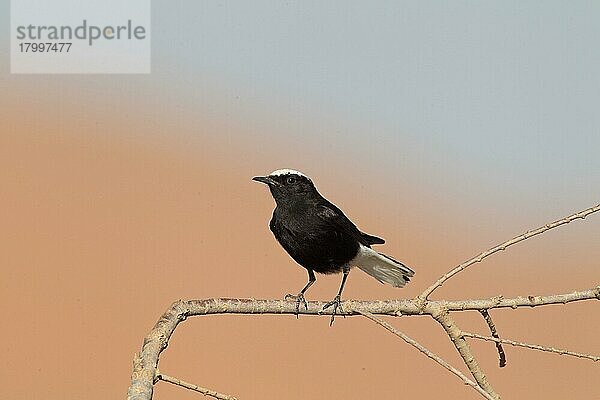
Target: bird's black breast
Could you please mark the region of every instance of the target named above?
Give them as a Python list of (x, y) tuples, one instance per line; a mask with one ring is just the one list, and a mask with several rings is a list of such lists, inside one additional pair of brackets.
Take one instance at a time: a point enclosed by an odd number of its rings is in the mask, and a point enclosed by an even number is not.
[(339, 209), (331, 204), (297, 204), (292, 207), (277, 207), (270, 222), (270, 228), (277, 240), (293, 259), (305, 268), (321, 273), (333, 273), (338, 272), (358, 253), (361, 233), (343, 214)]

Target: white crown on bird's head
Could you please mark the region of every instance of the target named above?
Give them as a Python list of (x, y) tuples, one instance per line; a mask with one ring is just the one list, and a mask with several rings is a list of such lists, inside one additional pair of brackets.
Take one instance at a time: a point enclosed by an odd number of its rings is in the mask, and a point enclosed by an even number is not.
[(269, 176), (273, 176), (290, 175), (296, 175), (304, 177), (310, 180), (310, 178), (301, 172), (291, 169), (279, 169), (270, 173)]

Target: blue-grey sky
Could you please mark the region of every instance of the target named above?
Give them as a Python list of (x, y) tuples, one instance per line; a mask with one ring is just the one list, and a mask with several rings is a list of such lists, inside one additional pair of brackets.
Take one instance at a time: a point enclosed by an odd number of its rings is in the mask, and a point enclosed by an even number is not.
[[(196, 117), (226, 120), (245, 129), (229, 132), (228, 142), (243, 141), (256, 160), (282, 153), (285, 166), (325, 170), (331, 158), (337, 160), (335, 173), (383, 175), (377, 184), (382, 193), (387, 183), (405, 175), (439, 193), (442, 199), (461, 197), (476, 204), (484, 194), (507, 204), (525, 197), (535, 207), (559, 201), (578, 208), (596, 200), (600, 191), (600, 39), (600, 3), (579, 1), (386, 1), (154, 1), (152, 2), (152, 74), (146, 77), (108, 76), (52, 77), (47, 80), (76, 80), (79, 85), (88, 85), (114, 98), (134, 91), (155, 104), (162, 102), (175, 109), (184, 109)], [(8, 27), (7, 12), (1, 22)]]
[[(261, 114), (281, 135), (311, 138), (329, 148), (340, 146), (355, 162), (387, 169), (413, 168), (427, 180), (453, 172), (452, 186), (487, 180), (508, 191), (555, 192), (562, 200), (568, 191), (591, 199), (600, 187), (600, 29), (600, 2), (467, 1), (385, 2), (346, 1), (328, 2), (204, 2), (154, 2), (154, 70), (158, 76), (171, 76), (173, 67), (183, 78), (174, 84), (181, 90), (195, 92), (198, 102), (218, 102), (236, 116)], [(207, 99), (202, 90), (219, 92), (222, 98)]]

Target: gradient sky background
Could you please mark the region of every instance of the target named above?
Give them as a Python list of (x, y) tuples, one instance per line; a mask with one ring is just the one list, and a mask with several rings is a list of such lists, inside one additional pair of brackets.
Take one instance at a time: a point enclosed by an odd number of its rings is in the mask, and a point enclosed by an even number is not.
[[(2, 330), (0, 390), (9, 400), (124, 397), (130, 373), (130, 361), (151, 325), (173, 299), (219, 296), (279, 297), (302, 286), (306, 275), (278, 247), (266, 226), (273, 206), (268, 193), (249, 178), (286, 166), (311, 174), (318, 187), (365, 230), (388, 239), (383, 249), (416, 269), (416, 280), (402, 292), (381, 286), (358, 272), (350, 275), (348, 298), (388, 298), (416, 295), (440, 274), (477, 252), (522, 231), (598, 203), (600, 196), (600, 4), (596, 2), (264, 2), (152, 1), (152, 75), (10, 75), (8, 0), (1, 0), (0, 5), (0, 173), (5, 190), (0, 199), (1, 298), (13, 330)], [(244, 398), (394, 398), (401, 387), (406, 395), (430, 398), (439, 395), (478, 398), (452, 377), (411, 349), (361, 320), (347, 317), (330, 330), (325, 319), (214, 317), (190, 321), (178, 329), (160, 362), (166, 372)], [(475, 268), (438, 293), (451, 298), (564, 292), (598, 285), (600, 223), (596, 215), (583, 223), (571, 224)], [(508, 348), (509, 367), (498, 371), (492, 346), (473, 344), (498, 391), (506, 397), (589, 398), (597, 394), (598, 365)], [(497, 316), (499, 328), (508, 337), (599, 353), (597, 306), (572, 305), (567, 316), (564, 309)], [(393, 322), (460, 366), (439, 328), (419, 320)], [(331, 298), (339, 283), (337, 277), (320, 277), (311, 298)], [(196, 398), (186, 392), (158, 385), (156, 399)], [(464, 323), (482, 328), (479, 319), (464, 317)]]

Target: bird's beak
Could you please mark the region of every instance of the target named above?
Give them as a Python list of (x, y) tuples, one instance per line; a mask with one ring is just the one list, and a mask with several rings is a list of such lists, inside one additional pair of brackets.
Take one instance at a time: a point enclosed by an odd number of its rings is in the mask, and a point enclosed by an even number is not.
[(261, 177), (263, 176), (258, 176), (253, 178), (252, 179), (252, 180), (263, 183), (269, 185), (274, 185), (277, 183), (273, 179), (267, 176)]

